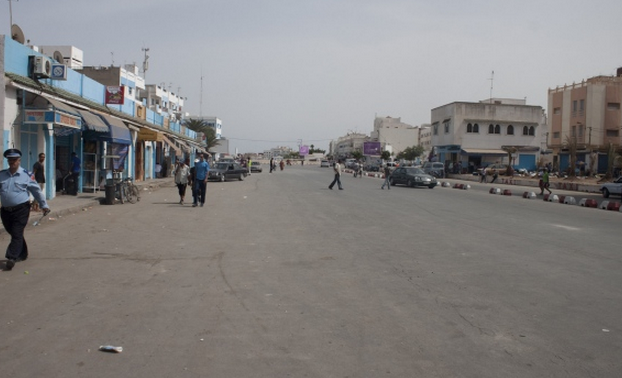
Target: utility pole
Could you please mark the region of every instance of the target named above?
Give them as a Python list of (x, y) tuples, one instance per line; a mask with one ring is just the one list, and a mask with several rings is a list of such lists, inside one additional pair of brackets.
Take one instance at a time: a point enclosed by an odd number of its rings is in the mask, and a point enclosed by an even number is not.
[[(8, 0), (9, 2), (9, 6), (10, 22), (9, 26), (11, 29), (13, 25), (12, 16), (12, 0)], [(11, 32), (10, 34), (12, 35), (12, 29), (9, 31)], [(15, 0), (13, 1), (17, 1), (19, 0)]]
[(142, 50), (144, 52), (143, 71), (143, 78), (146, 82), (146, 73), (149, 67), (148, 65), (148, 61), (149, 57), (147, 54), (147, 52), (151, 49), (143, 47)]
[(493, 92), (494, 74), (494, 69), (491, 74), (491, 78), (489, 80), (491, 81), (490, 94), (490, 102), (492, 105), (493, 101), (493, 97), (492, 96)]

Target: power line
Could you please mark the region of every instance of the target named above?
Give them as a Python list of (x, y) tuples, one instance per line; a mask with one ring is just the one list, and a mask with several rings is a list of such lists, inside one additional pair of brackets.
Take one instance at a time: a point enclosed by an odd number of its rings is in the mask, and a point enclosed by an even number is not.
[[(242, 138), (226, 137), (226, 139), (231, 140), (243, 141), (256, 142), (278, 143), (298, 143), (300, 139), (296, 140), (284, 140), (280, 141), (276, 140), (266, 140), (248, 139)], [(334, 140), (334, 138), (332, 139), (317, 139), (315, 140), (305, 139), (305, 142), (317, 142), (330, 141)]]

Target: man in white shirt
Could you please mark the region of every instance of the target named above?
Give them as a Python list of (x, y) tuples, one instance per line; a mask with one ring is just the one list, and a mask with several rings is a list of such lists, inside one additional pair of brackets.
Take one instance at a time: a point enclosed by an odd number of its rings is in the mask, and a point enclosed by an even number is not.
[(343, 188), (340, 180), (341, 172), (341, 168), (340, 161), (337, 161), (334, 166), (334, 172), (335, 174), (333, 182), (328, 186), (331, 191), (336, 182), (337, 183), (339, 190), (343, 190)]
[(190, 173), (190, 169), (183, 159), (179, 158), (177, 161), (177, 166), (174, 172), (175, 182), (178, 188), (178, 191), (180, 198), (179, 204), (184, 205), (184, 200), (188, 183)]

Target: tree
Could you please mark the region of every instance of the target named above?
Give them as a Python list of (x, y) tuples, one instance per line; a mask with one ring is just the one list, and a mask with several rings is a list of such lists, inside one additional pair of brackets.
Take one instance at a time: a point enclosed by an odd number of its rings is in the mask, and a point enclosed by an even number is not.
[(203, 133), (204, 137), (204, 141), (206, 145), (206, 150), (209, 152), (211, 148), (212, 148), (220, 144), (220, 141), (216, 138), (216, 133), (213, 127), (209, 126), (204, 120), (190, 118), (182, 123), (189, 129), (194, 131), (198, 133)]
[(363, 156), (362, 152), (361, 151), (357, 149), (358, 150), (354, 150), (351, 154), (354, 159), (360, 160)]
[(575, 170), (576, 166), (577, 150), (577, 139), (573, 137), (567, 135), (565, 145), (568, 151), (570, 159), (570, 164), (568, 170), (568, 177), (575, 177), (576, 175)]
[(381, 159), (385, 160), (389, 160), (391, 156), (390, 152), (385, 150), (383, 150), (381, 154)]
[(513, 176), (513, 170), (512, 166), (513, 162), (513, 154), (515, 154), (518, 150), (518, 148), (511, 146), (505, 146), (501, 148), (508, 153), (508, 165), (506, 173), (507, 176)]
[(422, 155), (424, 152), (424, 147), (422, 146), (410, 146), (412, 147), (408, 147), (399, 153), (398, 152), (397, 158), (400, 159), (409, 160), (411, 161)]

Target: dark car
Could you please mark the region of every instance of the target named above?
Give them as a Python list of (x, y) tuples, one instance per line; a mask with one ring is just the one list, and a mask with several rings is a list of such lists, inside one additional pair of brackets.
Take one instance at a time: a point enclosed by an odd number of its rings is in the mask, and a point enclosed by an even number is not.
[(248, 173), (246, 168), (242, 167), (240, 164), (231, 162), (226, 163), (220, 162), (211, 167), (208, 176), (208, 181), (219, 181), (223, 182), (229, 179), (237, 179), (241, 181), (246, 177)]
[(260, 173), (262, 172), (262, 167), (260, 162), (251, 161), (251, 172), (255, 172)]
[(435, 177), (427, 174), (420, 168), (408, 167), (399, 167), (394, 170), (389, 179), (391, 185), (402, 184), (410, 187), (421, 186), (426, 186), (432, 189), (437, 185), (437, 181)]
[(439, 178), (444, 178), (445, 174), (444, 167), (443, 163), (437, 162), (425, 162), (421, 168), (424, 172), (426, 174)]

